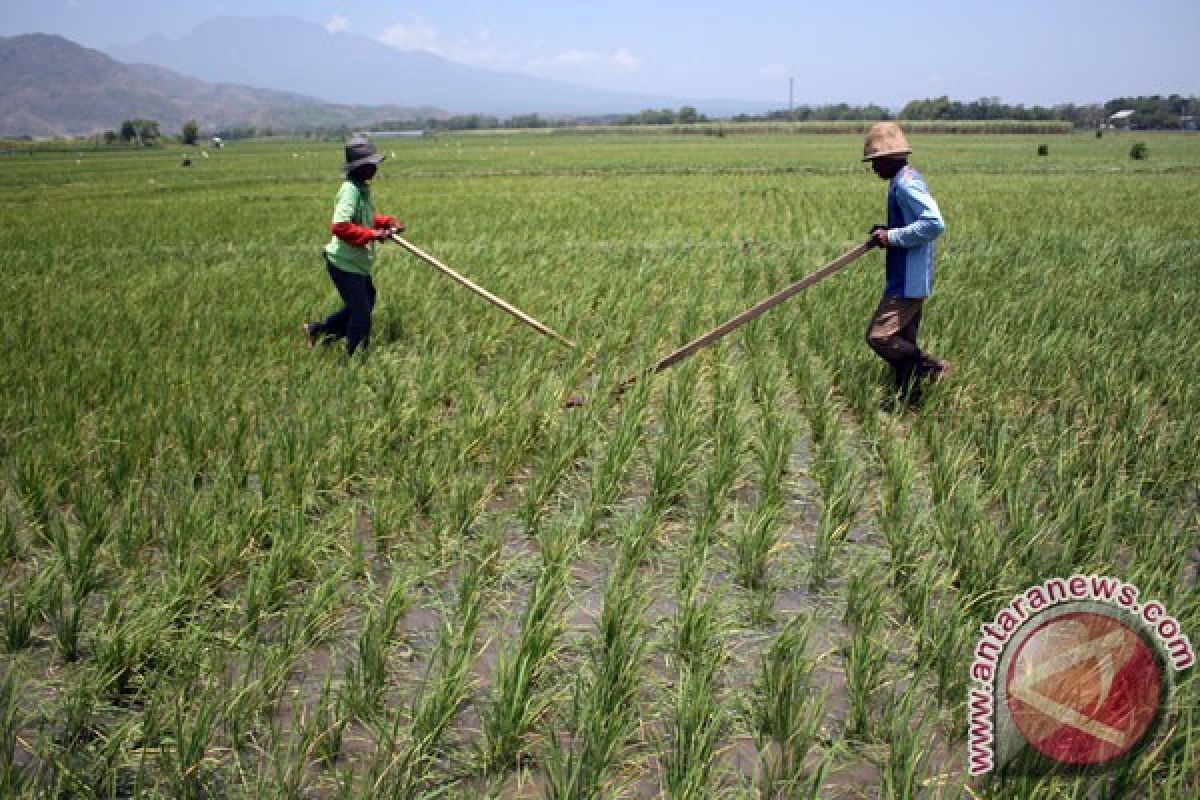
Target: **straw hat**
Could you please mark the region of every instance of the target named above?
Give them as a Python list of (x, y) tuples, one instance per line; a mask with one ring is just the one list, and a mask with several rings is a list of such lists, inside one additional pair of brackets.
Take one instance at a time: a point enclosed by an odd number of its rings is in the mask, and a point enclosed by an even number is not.
[(863, 161), (869, 161), (881, 157), (907, 155), (913, 152), (903, 132), (898, 125), (893, 122), (880, 122), (871, 127), (865, 137)]
[(357, 134), (345, 143), (345, 160), (344, 171), (348, 173), (359, 167), (369, 164), (378, 164), (386, 158), (382, 154), (377, 153), (374, 146), (365, 135)]

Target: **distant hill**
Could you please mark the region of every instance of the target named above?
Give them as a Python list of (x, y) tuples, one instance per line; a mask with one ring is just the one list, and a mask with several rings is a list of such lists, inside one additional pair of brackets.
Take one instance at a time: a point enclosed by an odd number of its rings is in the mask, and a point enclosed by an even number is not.
[(206, 80), (238, 83), (300, 93), (330, 102), (365, 104), (393, 103), (408, 106), (435, 106), (455, 113), (585, 115), (637, 112), (645, 108), (678, 107), (688, 103), (708, 115), (720, 116), (768, 110), (763, 104), (671, 97), (603, 91), (517, 74), (485, 69), (453, 62), (428, 52), (399, 50), (356, 33), (330, 33), (321, 25), (291, 18), (223, 18), (209, 20), (178, 40), (157, 34), (133, 45), (107, 47), (107, 51), (120, 61), (151, 63)]
[(431, 108), (418, 109), (389, 106), (368, 107), (327, 103), (295, 93), (196, 80), (157, 66), (121, 64), (100, 51), (89, 49), (56, 35), (32, 34), (0, 38), (0, 136), (49, 136), (84, 135), (118, 129), (124, 119), (139, 118), (157, 119), (165, 133), (178, 131), (184, 122), (194, 118), (205, 131), (241, 126), (290, 128), (310, 126), (366, 126), (379, 120), (411, 118), (416, 115), (445, 116), (444, 112)]

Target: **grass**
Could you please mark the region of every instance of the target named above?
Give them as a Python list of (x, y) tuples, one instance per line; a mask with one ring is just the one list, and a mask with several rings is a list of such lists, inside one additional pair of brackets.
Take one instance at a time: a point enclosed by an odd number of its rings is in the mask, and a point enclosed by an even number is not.
[[(1163, 603), (1194, 641), (1200, 630), (1195, 533), (1200, 527), (1196, 299), (1200, 292), (1194, 232), (1200, 140), (1185, 134), (1146, 134), (1151, 159), (1130, 160), (1128, 136), (1058, 135), (1045, 158), (1028, 135), (913, 131), (914, 157), (948, 218), (921, 340), (956, 368), (915, 413), (881, 411), (888, 374), (861, 339), (880, 287), (880, 259), (871, 256), (613, 402), (610, 390), (657, 358), (858, 243), (883, 213), (885, 187), (858, 162), (859, 134), (698, 136), (653, 132), (444, 136), (392, 143), (374, 191), (378, 208), (406, 219), (411, 241), (583, 345), (573, 353), (525, 329), (394, 247), (378, 253), (376, 325), (369, 357), (346, 365), (336, 347), (305, 349), (297, 326), (332, 311), (337, 300), (318, 259), (342, 156), (338, 145), (307, 140), (239, 142), (183, 170), (178, 150), (0, 154), (0, 242), (7, 278), (0, 319), (0, 793), (8, 796), (441, 797), (634, 796), (714, 797), (1109, 796), (1179, 797), (1196, 794), (1196, 671), (1180, 674), (1160, 744), (1113, 775), (967, 779), (962, 756), (968, 659), (979, 629), (1013, 593), (1056, 574), (1116, 574)], [(582, 409), (558, 407), (575, 390), (589, 395)]]

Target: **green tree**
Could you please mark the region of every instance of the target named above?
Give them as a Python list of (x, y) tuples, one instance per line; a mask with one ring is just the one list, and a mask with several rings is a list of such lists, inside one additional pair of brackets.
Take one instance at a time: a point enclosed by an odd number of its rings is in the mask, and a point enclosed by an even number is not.
[(184, 123), (181, 130), (181, 140), (186, 145), (193, 146), (197, 143), (199, 135), (199, 130), (197, 122), (193, 119)]
[(144, 146), (152, 146), (158, 144), (161, 135), (158, 121), (154, 120), (137, 118), (124, 120), (120, 129), (120, 136), (125, 142), (135, 141)]

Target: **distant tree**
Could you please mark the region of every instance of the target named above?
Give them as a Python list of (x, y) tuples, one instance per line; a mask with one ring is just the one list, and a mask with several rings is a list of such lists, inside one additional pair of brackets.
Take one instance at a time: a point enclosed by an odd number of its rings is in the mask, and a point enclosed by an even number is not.
[(161, 135), (158, 121), (148, 119), (137, 118), (124, 120), (120, 129), (120, 136), (125, 142), (135, 141), (144, 146), (152, 146), (159, 143)]
[(515, 115), (509, 119), (508, 127), (515, 128), (543, 128), (551, 126), (549, 121), (540, 117), (536, 112), (535, 114)]
[(695, 108), (689, 105), (685, 105), (680, 108), (678, 114), (678, 122), (685, 124), (689, 124), (701, 121), (701, 117)]
[(139, 120), (139, 128), (138, 126), (139, 137), (143, 145), (149, 146), (153, 144), (157, 144), (161, 137), (159, 123), (155, 120), (147, 120)]
[(199, 130), (197, 122), (193, 119), (184, 123), (181, 130), (181, 140), (186, 145), (193, 146), (197, 143), (199, 136)]

